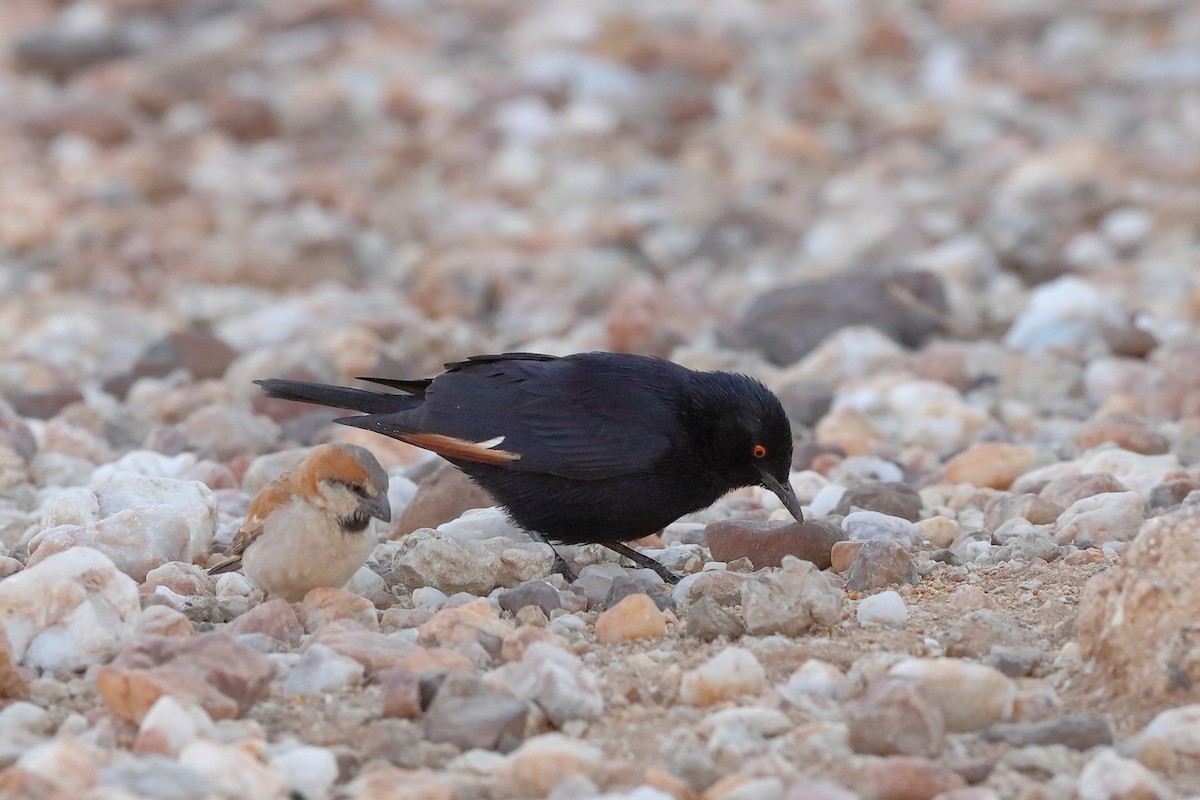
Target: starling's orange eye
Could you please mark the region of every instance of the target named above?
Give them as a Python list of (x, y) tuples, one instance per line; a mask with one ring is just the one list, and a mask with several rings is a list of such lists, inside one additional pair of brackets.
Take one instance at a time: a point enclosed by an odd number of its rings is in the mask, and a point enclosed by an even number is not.
[(762, 444), (758, 444), (753, 447), (753, 456), (757, 459), (764, 458), (767, 454), (767, 450)]

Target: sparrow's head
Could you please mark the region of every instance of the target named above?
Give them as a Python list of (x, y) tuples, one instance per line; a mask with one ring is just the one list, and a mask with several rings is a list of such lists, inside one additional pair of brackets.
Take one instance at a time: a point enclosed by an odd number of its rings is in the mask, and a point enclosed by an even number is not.
[(373, 517), (387, 522), (391, 521), (391, 512), (387, 494), (388, 476), (374, 456), (367, 450), (359, 446), (346, 444), (327, 444), (314, 448), (300, 468), (300, 484), (316, 504), (325, 508), (336, 517), (342, 528), (350, 533), (364, 530)]

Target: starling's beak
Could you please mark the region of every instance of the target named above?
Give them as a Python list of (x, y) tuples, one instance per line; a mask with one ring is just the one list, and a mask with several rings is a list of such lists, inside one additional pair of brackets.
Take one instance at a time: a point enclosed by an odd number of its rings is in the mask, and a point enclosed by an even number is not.
[(389, 501), (386, 492), (383, 492), (374, 497), (364, 498), (359, 505), (359, 509), (363, 513), (386, 522), (391, 522), (391, 511)]
[(804, 517), (801, 505), (789, 481), (780, 481), (771, 474), (764, 472), (761, 475), (763, 486), (771, 491), (780, 499), (784, 506), (795, 518), (799, 522), (804, 522)]

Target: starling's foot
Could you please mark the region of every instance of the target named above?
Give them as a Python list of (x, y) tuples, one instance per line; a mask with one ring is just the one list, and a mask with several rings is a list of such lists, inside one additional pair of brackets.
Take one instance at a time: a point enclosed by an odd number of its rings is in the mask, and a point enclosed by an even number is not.
[(631, 560), (643, 568), (651, 569), (662, 578), (665, 583), (672, 585), (679, 583), (680, 577), (659, 562), (621, 543), (603, 543), (606, 547)]
[(554, 554), (554, 561), (551, 572), (563, 576), (569, 584), (578, 579), (578, 575), (572, 570), (557, 550), (542, 534), (535, 532), (529, 532), (530, 537), (535, 541), (549, 546)]
[(578, 579), (578, 575), (573, 571), (559, 553), (555, 549), (554, 554), (554, 563), (551, 571), (564, 577), (568, 583), (572, 583)]

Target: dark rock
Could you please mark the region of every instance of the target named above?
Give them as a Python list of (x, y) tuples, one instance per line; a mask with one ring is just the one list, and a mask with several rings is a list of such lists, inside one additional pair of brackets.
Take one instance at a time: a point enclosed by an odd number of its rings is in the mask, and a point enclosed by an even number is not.
[(890, 586), (901, 583), (914, 584), (920, 583), (914, 559), (900, 543), (886, 540), (872, 540), (863, 542), (846, 572), (846, 589), (854, 591), (866, 591)]
[(1030, 676), (1037, 665), (1041, 662), (1043, 655), (1041, 649), (1029, 646), (994, 645), (983, 663), (996, 669), (1005, 675), (1012, 678), (1020, 678)]
[(452, 673), (443, 681), (423, 718), (425, 735), (430, 741), (451, 743), (463, 750), (478, 748), (508, 752), (514, 749), (523, 741), (529, 704), (506, 692), (488, 685), (477, 678), (460, 673)]
[(1017, 274), (1028, 284), (1042, 283), (1062, 275), (1070, 266), (1063, 252), (1076, 234), (1094, 227), (1094, 220), (1121, 202), (1124, 193), (1115, 156), (1105, 148), (1089, 141), (1062, 144), (1024, 158), (988, 192), (988, 207), (978, 224), (996, 252), (1003, 267)]
[(459, 753), (459, 748), (451, 743), (431, 741), (424, 735), (422, 721), (385, 717), (367, 723), (355, 734), (354, 743), (358, 763), (363, 764), (375, 759), (384, 760), (402, 768), (416, 769), (440, 766)]
[(929, 552), (928, 557), (933, 562), (944, 563), (953, 566), (961, 565), (962, 561), (951, 549), (943, 548)]
[(985, 659), (996, 645), (1012, 647), (1027, 647), (1035, 645), (1034, 635), (1024, 628), (1017, 622), (989, 609), (979, 609), (964, 616), (958, 625), (954, 627), (944, 636), (943, 643), (946, 647), (948, 656), (959, 658), (963, 657), (979, 659)]
[(877, 755), (911, 755), (936, 757), (945, 745), (945, 729), (942, 715), (938, 708), (923, 697), (912, 681), (893, 677), (883, 677), (872, 681), (863, 694), (846, 702), (843, 709), (843, 715), (848, 728), (850, 746), (858, 753)]
[(4, 631), (0, 629), (0, 701), (27, 697), (29, 688), (25, 677), (13, 659), (12, 648), (7, 635)]
[(62, 98), (24, 117), (21, 122), (22, 129), (29, 135), (45, 140), (52, 139), (64, 134), (71, 134), (88, 139), (100, 145), (114, 145), (126, 141), (133, 133), (129, 110), (109, 102), (68, 98)]
[(1131, 323), (1119, 325), (1103, 325), (1101, 331), (1103, 338), (1113, 356), (1139, 359), (1144, 358), (1151, 354), (1159, 343), (1154, 334)]
[(222, 376), (238, 354), (223, 341), (207, 330), (196, 328), (174, 332), (148, 347), (129, 372), (111, 379), (104, 384), (106, 391), (122, 398), (136, 380), (145, 377), (161, 377), (179, 369), (188, 370), (196, 380), (218, 379)]
[(991, 559), (993, 563), (1016, 560), (1031, 561), (1035, 559), (1040, 559), (1047, 562), (1054, 561), (1062, 555), (1064, 549), (1050, 538), (1035, 531), (1025, 531), (1007, 540), (1004, 545), (996, 548), (991, 554)]
[(425, 706), (422, 702), (422, 682), (420, 677), (402, 669), (380, 671), (373, 680), (382, 689), (382, 716), (409, 719), (416, 719), (421, 717)]
[(984, 526), (987, 531), (994, 531), (1009, 519), (1020, 517), (1036, 525), (1053, 524), (1061, 514), (1064, 508), (1036, 494), (1006, 494), (997, 496), (984, 507)]
[(715, 561), (733, 562), (747, 557), (756, 569), (780, 566), (784, 555), (792, 555), (811, 562), (821, 569), (827, 569), (831, 563), (830, 552), (835, 542), (845, 540), (846, 535), (839, 527), (825, 520), (810, 520), (803, 523), (781, 523), (746, 520), (723, 520), (708, 524), (705, 532), (708, 545)]
[(274, 111), (269, 103), (257, 98), (250, 97), (230, 91), (222, 91), (209, 102), (209, 113), (217, 127), (234, 138), (243, 141), (255, 141), (275, 137), (279, 132), (279, 124)]
[(1077, 750), (1087, 750), (1095, 747), (1112, 745), (1114, 740), (1111, 728), (1106, 718), (1097, 715), (1084, 713), (1066, 716), (1055, 719), (1036, 722), (1014, 723), (995, 725), (983, 732), (986, 740), (994, 742), (1005, 742), (1015, 747), (1061, 745)]
[(447, 463), (441, 465), (421, 482), (416, 494), (399, 519), (394, 530), (394, 536), (401, 536), (421, 528), (434, 528), (441, 524), (457, 518), (469, 509), (491, 507), (496, 503), (487, 493), (451, 464)]
[(726, 607), (736, 605), (741, 602), (741, 586), (747, 579), (745, 575), (735, 572), (716, 570), (702, 572), (691, 585), (687, 596), (689, 602), (695, 602), (702, 597), (710, 597), (720, 605)]
[(116, 31), (106, 30), (84, 33), (60, 30), (53, 27), (44, 27), (27, 34), (18, 40), (13, 47), (13, 54), (18, 64), (29, 70), (48, 73), (57, 80), (62, 80), (81, 70), (102, 62), (123, 57), (134, 51), (126, 35)]
[(844, 459), (847, 455), (845, 449), (840, 445), (833, 443), (820, 443), (810, 440), (794, 443), (792, 467), (796, 470), (803, 470), (810, 469), (817, 458), (824, 456), (832, 456), (839, 460)]
[(1173, 508), (1181, 503), (1194, 491), (1200, 487), (1195, 480), (1187, 478), (1176, 478), (1157, 485), (1152, 488), (1147, 503), (1148, 509), (1153, 512), (1159, 513)]
[(417, 628), (430, 620), (436, 614), (435, 609), (429, 606), (423, 606), (410, 609), (394, 606), (383, 613), (380, 620), (381, 629), (386, 632), (409, 628)]
[(275, 666), (266, 656), (238, 642), (229, 634), (212, 632), (186, 637), (147, 636), (133, 640), (118, 656), (112, 664), (117, 667), (143, 670), (155, 667), (177, 669), (196, 676), (236, 703), (240, 713), (244, 713), (258, 700), (267, 694)]
[(814, 381), (800, 380), (790, 382), (776, 389), (776, 394), (779, 398), (789, 419), (794, 426), (812, 427), (829, 411), (835, 394), (829, 386)]
[(548, 615), (553, 611), (562, 607), (561, 599), (558, 590), (544, 581), (534, 580), (525, 582), (515, 587), (500, 592), (496, 599), (502, 609), (513, 613), (526, 606), (536, 606)]
[(1171, 446), (1170, 452), (1176, 456), (1184, 467), (1191, 467), (1200, 463), (1200, 428), (1186, 433), (1175, 439)]
[(1081, 426), (1076, 435), (1076, 444), (1081, 449), (1089, 449), (1105, 443), (1111, 442), (1125, 450), (1148, 455), (1156, 455), (1168, 452), (1171, 443), (1168, 437), (1151, 429), (1145, 419), (1135, 414), (1120, 412), (1105, 415), (1088, 421)]
[(83, 395), (77, 388), (64, 388), (30, 391), (15, 390), (9, 393), (7, 399), (16, 413), (24, 417), (47, 420), (56, 416), (66, 407), (83, 400)]
[[(328, 441), (328, 432), (338, 417), (344, 416), (345, 412), (337, 409), (319, 408), (311, 411), (302, 411), (278, 421), (280, 426), (281, 438), (288, 441), (293, 441), (304, 446), (312, 446)], [(305, 404), (291, 402), (290, 405), (305, 408)], [(268, 399), (269, 403), (284, 402), (273, 399)]]
[(283, 599), (273, 599), (259, 605), (229, 622), (225, 630), (234, 635), (255, 633), (267, 636), (274, 640), (294, 646), (299, 644), (304, 634), (304, 629), (292, 605)]
[(1057, 478), (1050, 481), (1038, 494), (1044, 499), (1065, 509), (1080, 499), (1104, 493), (1129, 491), (1128, 487), (1110, 473), (1088, 473), (1082, 475)]
[(858, 325), (872, 326), (907, 347), (917, 347), (928, 337), (943, 330), (943, 318), (948, 308), (941, 280), (931, 273), (920, 271), (901, 271), (878, 273), (864, 270), (835, 276), (792, 287), (776, 288), (758, 297), (751, 303), (740, 322), (739, 333), (742, 342), (761, 351), (776, 364), (789, 364), (801, 359), (831, 334), (844, 327)]
[(922, 500), (916, 490), (905, 484), (897, 482), (872, 482), (853, 487), (847, 490), (833, 513), (845, 516), (850, 513), (853, 507), (864, 510), (870, 510), (915, 522), (920, 519)]
[(744, 632), (744, 625), (734, 614), (724, 608), (713, 597), (703, 596), (689, 606), (687, 610), (685, 629), (686, 635), (705, 641), (710, 641), (722, 636), (732, 639), (740, 637)]
[(0, 445), (11, 449), (27, 462), (33, 458), (38, 449), (36, 440), (31, 429), (7, 402), (0, 400)]
[(641, 581), (635, 578), (623, 575), (617, 575), (612, 581), (603, 603), (603, 608), (611, 608), (628, 596), (634, 594), (645, 594), (651, 598), (660, 611), (674, 609), (675, 605), (673, 598), (669, 594), (649, 588)]
[(931, 798), (952, 796), (953, 791), (966, 787), (966, 780), (951, 769), (926, 759), (907, 756), (894, 756), (876, 761), (867, 766), (860, 781), (854, 786), (860, 795), (875, 800), (927, 800)]

